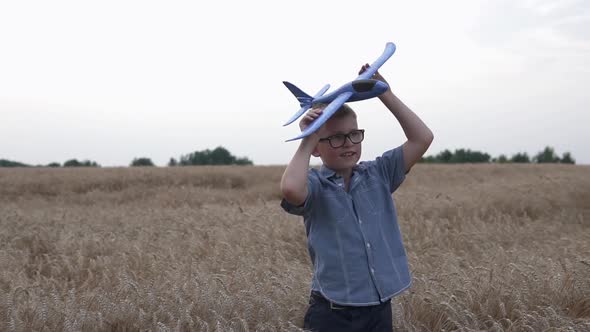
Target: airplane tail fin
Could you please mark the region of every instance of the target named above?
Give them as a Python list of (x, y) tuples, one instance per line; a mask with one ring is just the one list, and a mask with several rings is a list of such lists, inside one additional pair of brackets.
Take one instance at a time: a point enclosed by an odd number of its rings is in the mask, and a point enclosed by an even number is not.
[(283, 84), (295, 95), (297, 99), (300, 103), (300, 106), (305, 107), (303, 106), (311, 105), (313, 98), (291, 83), (284, 80)]
[(295, 95), (300, 103), (301, 108), (282, 126), (287, 126), (296, 120), (304, 113), (310, 108), (312, 108), (313, 100), (321, 96), (329, 89), (330, 85), (326, 85), (313, 97), (310, 96), (297, 87), (291, 83), (284, 81), (284, 85)]

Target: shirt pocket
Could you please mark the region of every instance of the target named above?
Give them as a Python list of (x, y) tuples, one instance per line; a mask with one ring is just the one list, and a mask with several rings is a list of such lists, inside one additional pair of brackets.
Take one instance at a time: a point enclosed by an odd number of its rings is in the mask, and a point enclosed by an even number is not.
[(339, 223), (345, 220), (349, 210), (348, 203), (349, 199), (344, 192), (330, 192), (323, 195), (322, 204), (318, 207), (320, 218), (333, 222)]
[(362, 203), (364, 209), (368, 209), (371, 214), (375, 215), (380, 214), (387, 209), (389, 205), (387, 201), (392, 199), (390, 194), (385, 184), (381, 182), (377, 179), (371, 178), (367, 178), (367, 180), (363, 182), (359, 190), (359, 199)]

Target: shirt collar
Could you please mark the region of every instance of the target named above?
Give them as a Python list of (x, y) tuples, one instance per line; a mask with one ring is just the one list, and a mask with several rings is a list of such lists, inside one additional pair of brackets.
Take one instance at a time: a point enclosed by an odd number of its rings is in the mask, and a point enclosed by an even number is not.
[[(328, 179), (337, 175), (335, 171), (322, 164), (320, 168), (320, 174), (326, 178), (328, 178)], [(364, 169), (364, 166), (362, 162), (353, 167), (353, 173), (360, 171)]]
[(326, 178), (330, 178), (336, 175), (336, 172), (333, 170), (329, 168), (323, 164), (322, 163), (320, 170), (320, 174)]

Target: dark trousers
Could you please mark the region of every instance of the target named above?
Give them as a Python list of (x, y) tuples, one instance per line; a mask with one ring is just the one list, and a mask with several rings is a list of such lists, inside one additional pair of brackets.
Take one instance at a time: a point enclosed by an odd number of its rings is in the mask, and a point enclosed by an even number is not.
[(343, 306), (337, 305), (330, 302), (319, 293), (313, 291), (310, 296), (309, 307), (305, 315), (304, 322), (304, 329), (316, 332), (328, 332), (335, 331), (342, 332), (351, 331), (367, 332), (371, 331), (376, 332), (386, 331), (389, 332), (393, 331), (391, 303), (390, 301), (385, 302), (378, 305), (361, 307)]

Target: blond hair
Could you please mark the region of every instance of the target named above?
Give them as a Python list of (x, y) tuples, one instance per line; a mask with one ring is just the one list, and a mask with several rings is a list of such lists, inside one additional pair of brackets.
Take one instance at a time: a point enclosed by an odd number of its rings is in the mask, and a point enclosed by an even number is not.
[[(333, 118), (343, 118), (347, 116), (352, 116), (356, 121), (357, 117), (356, 114), (352, 108), (346, 104), (344, 104), (330, 117)], [(329, 105), (325, 103), (319, 103), (321, 104), (317, 104), (313, 105), (313, 109), (323, 109)]]

